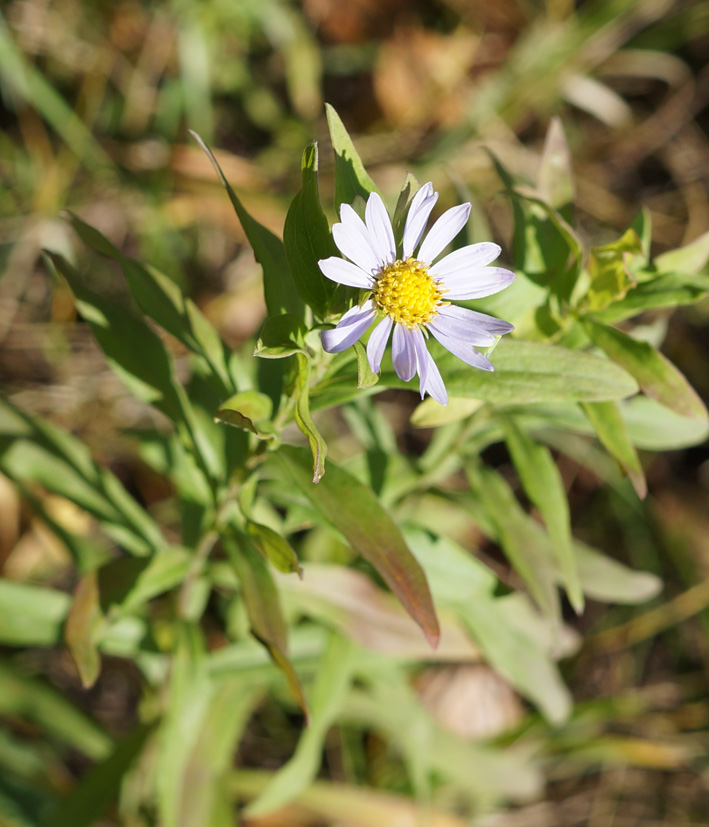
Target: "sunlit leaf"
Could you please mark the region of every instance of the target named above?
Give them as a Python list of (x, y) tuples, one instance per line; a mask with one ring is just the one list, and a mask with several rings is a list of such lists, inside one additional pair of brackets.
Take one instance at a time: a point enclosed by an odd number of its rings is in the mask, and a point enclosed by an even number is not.
[(101, 662), (95, 639), (96, 632), (100, 625), (102, 618), (99, 602), (98, 578), (95, 571), (86, 574), (81, 578), (75, 590), (72, 605), (66, 620), (65, 637), (69, 650), (72, 655), (84, 688), (90, 688), (99, 677)]
[(259, 552), (278, 570), (285, 573), (297, 573), (302, 579), (302, 570), (295, 552), (292, 547), (285, 538), (267, 526), (248, 520), (246, 525), (247, 531)]
[(310, 361), (305, 355), (297, 353), (298, 371), (296, 379), (296, 390), (297, 394), (294, 412), (295, 420), (298, 427), (308, 440), (313, 460), (312, 483), (319, 483), (325, 473), (325, 460), (327, 453), (327, 444), (313, 421), (310, 411)]
[(338, 207), (341, 203), (352, 204), (358, 195), (366, 201), (371, 192), (378, 192), (376, 185), (367, 173), (348, 133), (335, 109), (330, 105), (326, 103), (326, 112), (331, 141), (335, 155), (335, 202)]
[(68, 594), (52, 589), (4, 579), (0, 579), (0, 644), (12, 646), (52, 646), (60, 640), (62, 627), (70, 608), (71, 599)]
[(629, 229), (619, 240), (603, 246), (592, 249), (588, 265), (590, 284), (584, 304), (589, 311), (602, 310), (614, 302), (625, 297), (629, 290), (637, 284), (637, 279), (629, 267), (633, 258), (642, 255), (642, 243), (633, 229)]

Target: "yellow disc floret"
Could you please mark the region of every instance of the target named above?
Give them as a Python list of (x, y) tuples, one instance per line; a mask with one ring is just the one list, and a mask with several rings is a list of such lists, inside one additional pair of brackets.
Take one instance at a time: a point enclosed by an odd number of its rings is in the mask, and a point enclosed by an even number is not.
[(444, 291), (429, 273), (426, 265), (412, 258), (403, 261), (398, 260), (384, 268), (377, 278), (373, 290), (373, 295), (379, 309), (391, 317), (394, 322), (410, 327), (426, 324), (437, 315), (437, 309)]

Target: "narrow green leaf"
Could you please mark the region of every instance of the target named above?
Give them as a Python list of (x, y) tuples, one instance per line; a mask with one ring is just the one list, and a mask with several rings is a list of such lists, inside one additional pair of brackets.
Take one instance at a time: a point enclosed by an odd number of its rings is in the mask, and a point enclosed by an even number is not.
[(102, 616), (99, 603), (98, 579), (95, 571), (86, 574), (80, 579), (75, 590), (72, 605), (66, 620), (64, 635), (67, 645), (78, 670), (84, 688), (89, 688), (94, 684), (100, 674), (101, 662), (95, 639), (97, 630), (102, 620)]
[(256, 548), (275, 568), (284, 573), (297, 573), (302, 580), (302, 570), (296, 554), (292, 547), (285, 538), (267, 526), (248, 520), (247, 525), (247, 532), (251, 537)]
[(631, 441), (620, 411), (618, 405), (613, 402), (581, 403), (582, 409), (592, 424), (601, 442), (611, 455), (617, 460), (624, 472), (628, 475), (639, 497), (643, 500), (647, 493), (647, 486), (643, 469), (634, 446)]
[(326, 113), (331, 141), (335, 155), (335, 203), (337, 208), (343, 203), (352, 205), (358, 195), (366, 201), (371, 192), (379, 192), (374, 182), (367, 173), (350, 137), (335, 109), (331, 105), (326, 104)]
[(329, 464), (328, 473), (317, 486), (311, 483), (309, 454), (303, 449), (284, 445), (269, 460), (306, 496), (325, 519), (341, 532), (354, 551), (360, 554), (373, 565), (414, 620), (420, 625), (434, 649), (439, 639), (439, 629), (434, 607), (423, 570), (406, 545), (398, 528), (371, 490), (333, 463)]
[(379, 380), (379, 374), (375, 374), (371, 369), (364, 345), (358, 340), (354, 345), (357, 361), (357, 389), (368, 389), (376, 385)]
[[(629, 374), (610, 360), (586, 353), (534, 342), (502, 339), (491, 358), (496, 370), (492, 373), (472, 369), (442, 349), (431, 347), (446, 383), (450, 396), (479, 399), (498, 404), (524, 404), (544, 402), (592, 401), (624, 398), (638, 391), (638, 385)], [(410, 384), (398, 379), (393, 371), (387, 371), (381, 378), (378, 386), (411, 388)]]
[(308, 439), (313, 459), (313, 468), (312, 483), (319, 483), (325, 473), (325, 460), (327, 453), (327, 444), (314, 423), (310, 411), (309, 397), (310, 393), (310, 360), (303, 354), (297, 353), (298, 371), (296, 379), (297, 394), (294, 415), (297, 426)]
[(52, 589), (4, 579), (0, 579), (0, 641), (1, 645), (20, 646), (51, 646), (57, 643), (61, 638), (62, 627), (70, 608), (71, 599), (68, 594)]
[(327, 316), (336, 287), (335, 283), (323, 275), (318, 265), (318, 260), (339, 254), (331, 238), (329, 225), (321, 206), (317, 182), (318, 162), (318, 152), (317, 143), (312, 143), (304, 150), (302, 164), (302, 188), (295, 197), (288, 211), (284, 228), (284, 244), (296, 287), (303, 301), (321, 318)]
[(345, 704), (352, 679), (355, 662), (355, 647), (347, 638), (333, 634), (318, 667), (315, 682), (310, 694), (311, 719), (309, 727), (303, 731), (292, 759), (274, 776), (270, 783), (258, 798), (247, 807), (246, 815), (250, 818), (257, 818), (278, 809), (296, 797), (310, 785), (318, 773), (322, 759), (324, 741), (331, 726)]
[(228, 182), (215, 157), (198, 134), (190, 130), (191, 135), (209, 158), (222, 184), (225, 188), (255, 255), (263, 270), (265, 300), (269, 316), (277, 316), (284, 313), (289, 313), (301, 318), (303, 314), (303, 303), (297, 291), (290, 268), (283, 243), (278, 237), (252, 217), (245, 208)]
[(101, 817), (118, 797), (124, 778), (142, 751), (151, 732), (151, 727), (141, 726), (134, 732), (118, 741), (112, 753), (104, 760), (87, 771), (73, 790), (58, 802), (57, 806), (52, 808), (43, 823), (47, 827), (91, 827), (100, 821)]
[(117, 262), (121, 267), (128, 283), (133, 298), (144, 313), (193, 352), (205, 359), (220, 383), (223, 392), (234, 391), (234, 386), (227, 365), (227, 357), (225, 347), (218, 333), (190, 298), (185, 297), (177, 284), (165, 275), (125, 256), (118, 250), (100, 233), (69, 212), (71, 224), (84, 243), (96, 252)]
[(420, 188), (418, 181), (413, 174), (407, 173), (406, 177), (398, 198), (392, 223), (398, 251), (402, 246), (405, 222), (411, 202)]
[(506, 417), (504, 421), (508, 449), (527, 496), (538, 509), (548, 529), (560, 568), (564, 576), (564, 585), (573, 608), (579, 613), (583, 610), (584, 602), (580, 584), (576, 557), (573, 549), (568, 500), (560, 473), (548, 448), (532, 440), (527, 433), (520, 429), (514, 419)]
[(300, 681), (287, 655), (287, 626), (281, 611), (279, 594), (266, 561), (256, 549), (246, 535), (232, 530), (228, 535), (222, 535), (223, 543), (239, 581), (254, 637), (267, 649), (272, 659), (285, 675), (292, 695), (307, 717), (309, 713), (307, 704)]
[(596, 315), (601, 321), (610, 324), (629, 318), (649, 309), (681, 306), (694, 303), (705, 297), (709, 292), (709, 275), (697, 274), (669, 273), (643, 283), (629, 290), (625, 298), (612, 304)]
[(660, 273), (678, 273), (697, 274), (701, 272), (709, 261), (709, 230), (685, 246), (667, 252), (657, 256), (654, 262), (655, 266)]
[(546, 570), (536, 565), (535, 558), (547, 557), (547, 550), (528, 529), (526, 515), (508, 484), (498, 472), (483, 466), (469, 466), (466, 470), (473, 494), (484, 510), (495, 531), (496, 537), (512, 566), (526, 584), (535, 601), (546, 615), (557, 618), (560, 610), (556, 586)]
[(649, 572), (634, 570), (588, 546), (576, 541), (579, 571), (585, 593), (592, 599), (611, 603), (638, 604), (646, 602), (656, 596), (662, 590), (662, 580)]
[(629, 290), (637, 284), (637, 279), (630, 269), (630, 264), (634, 258), (643, 255), (642, 244), (635, 230), (629, 229), (620, 239), (609, 244), (592, 249), (588, 265), (590, 284), (584, 304), (589, 311), (598, 311), (625, 297)]
[(641, 388), (647, 395), (683, 416), (705, 421), (709, 415), (703, 402), (681, 373), (671, 362), (648, 343), (634, 339), (626, 334), (586, 317), (583, 326), (593, 342), (637, 380)]

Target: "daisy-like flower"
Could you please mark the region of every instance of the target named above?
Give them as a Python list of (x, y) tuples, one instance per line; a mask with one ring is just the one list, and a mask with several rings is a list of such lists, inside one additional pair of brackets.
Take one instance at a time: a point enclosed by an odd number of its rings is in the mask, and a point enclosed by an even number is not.
[(419, 373), (421, 399), (427, 392), (440, 404), (447, 405), (448, 395), (440, 373), (426, 346), (426, 338), (429, 332), (449, 351), (471, 366), (488, 371), (494, 370), (492, 363), (475, 348), (492, 346), (498, 336), (511, 332), (513, 325), (485, 314), (453, 305), (448, 300), (466, 300), (489, 296), (507, 287), (516, 277), (510, 270), (487, 266), (499, 256), (501, 249), (496, 243), (486, 242), (465, 246), (435, 261), (467, 222), (471, 206), (467, 203), (450, 209), (440, 216), (421, 243), (425, 228), (438, 196), (431, 183), (425, 183), (413, 198), (405, 223), (401, 258), (397, 258), (395, 240), (390, 218), (379, 195), (371, 192), (366, 205), (364, 222), (348, 204), (341, 205), (341, 222), (332, 226), (333, 239), (345, 258), (333, 256), (319, 261), (320, 269), (326, 277), (337, 283), (370, 291), (365, 300), (345, 313), (336, 327), (321, 334), (324, 349), (329, 352), (339, 352), (353, 345), (379, 316), (384, 316), (371, 334), (367, 346), (367, 356), (372, 371), (377, 374), (392, 329), (392, 360), (397, 376), (407, 382)]

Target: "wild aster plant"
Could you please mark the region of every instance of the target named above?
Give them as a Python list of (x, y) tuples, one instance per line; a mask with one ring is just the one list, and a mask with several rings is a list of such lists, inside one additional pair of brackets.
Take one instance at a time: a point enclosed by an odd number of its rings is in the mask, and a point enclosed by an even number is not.
[(425, 339), (429, 331), (446, 349), (471, 366), (488, 371), (495, 370), (490, 361), (475, 348), (492, 346), (498, 337), (513, 330), (513, 325), (485, 314), (450, 304), (447, 299), (466, 300), (489, 296), (507, 287), (516, 277), (510, 270), (487, 266), (499, 256), (501, 249), (497, 244), (486, 242), (468, 245), (436, 260), (467, 223), (471, 205), (466, 203), (448, 210), (439, 218), (421, 243), (426, 225), (438, 197), (430, 182), (423, 185), (412, 201), (406, 220), (402, 246), (402, 257), (398, 258), (392, 224), (381, 198), (374, 192), (368, 196), (364, 222), (348, 203), (341, 206), (341, 223), (334, 224), (332, 231), (336, 245), (346, 259), (334, 256), (319, 261), (320, 269), (326, 277), (337, 283), (369, 291), (365, 299), (345, 313), (336, 328), (322, 333), (323, 348), (329, 352), (339, 352), (353, 345), (380, 315), (384, 317), (372, 332), (367, 345), (367, 357), (373, 372), (378, 374), (392, 327), (392, 360), (397, 375), (405, 382), (419, 374), (421, 399), (427, 392), (440, 404), (447, 405), (448, 395), (439, 371), (427, 348)]

